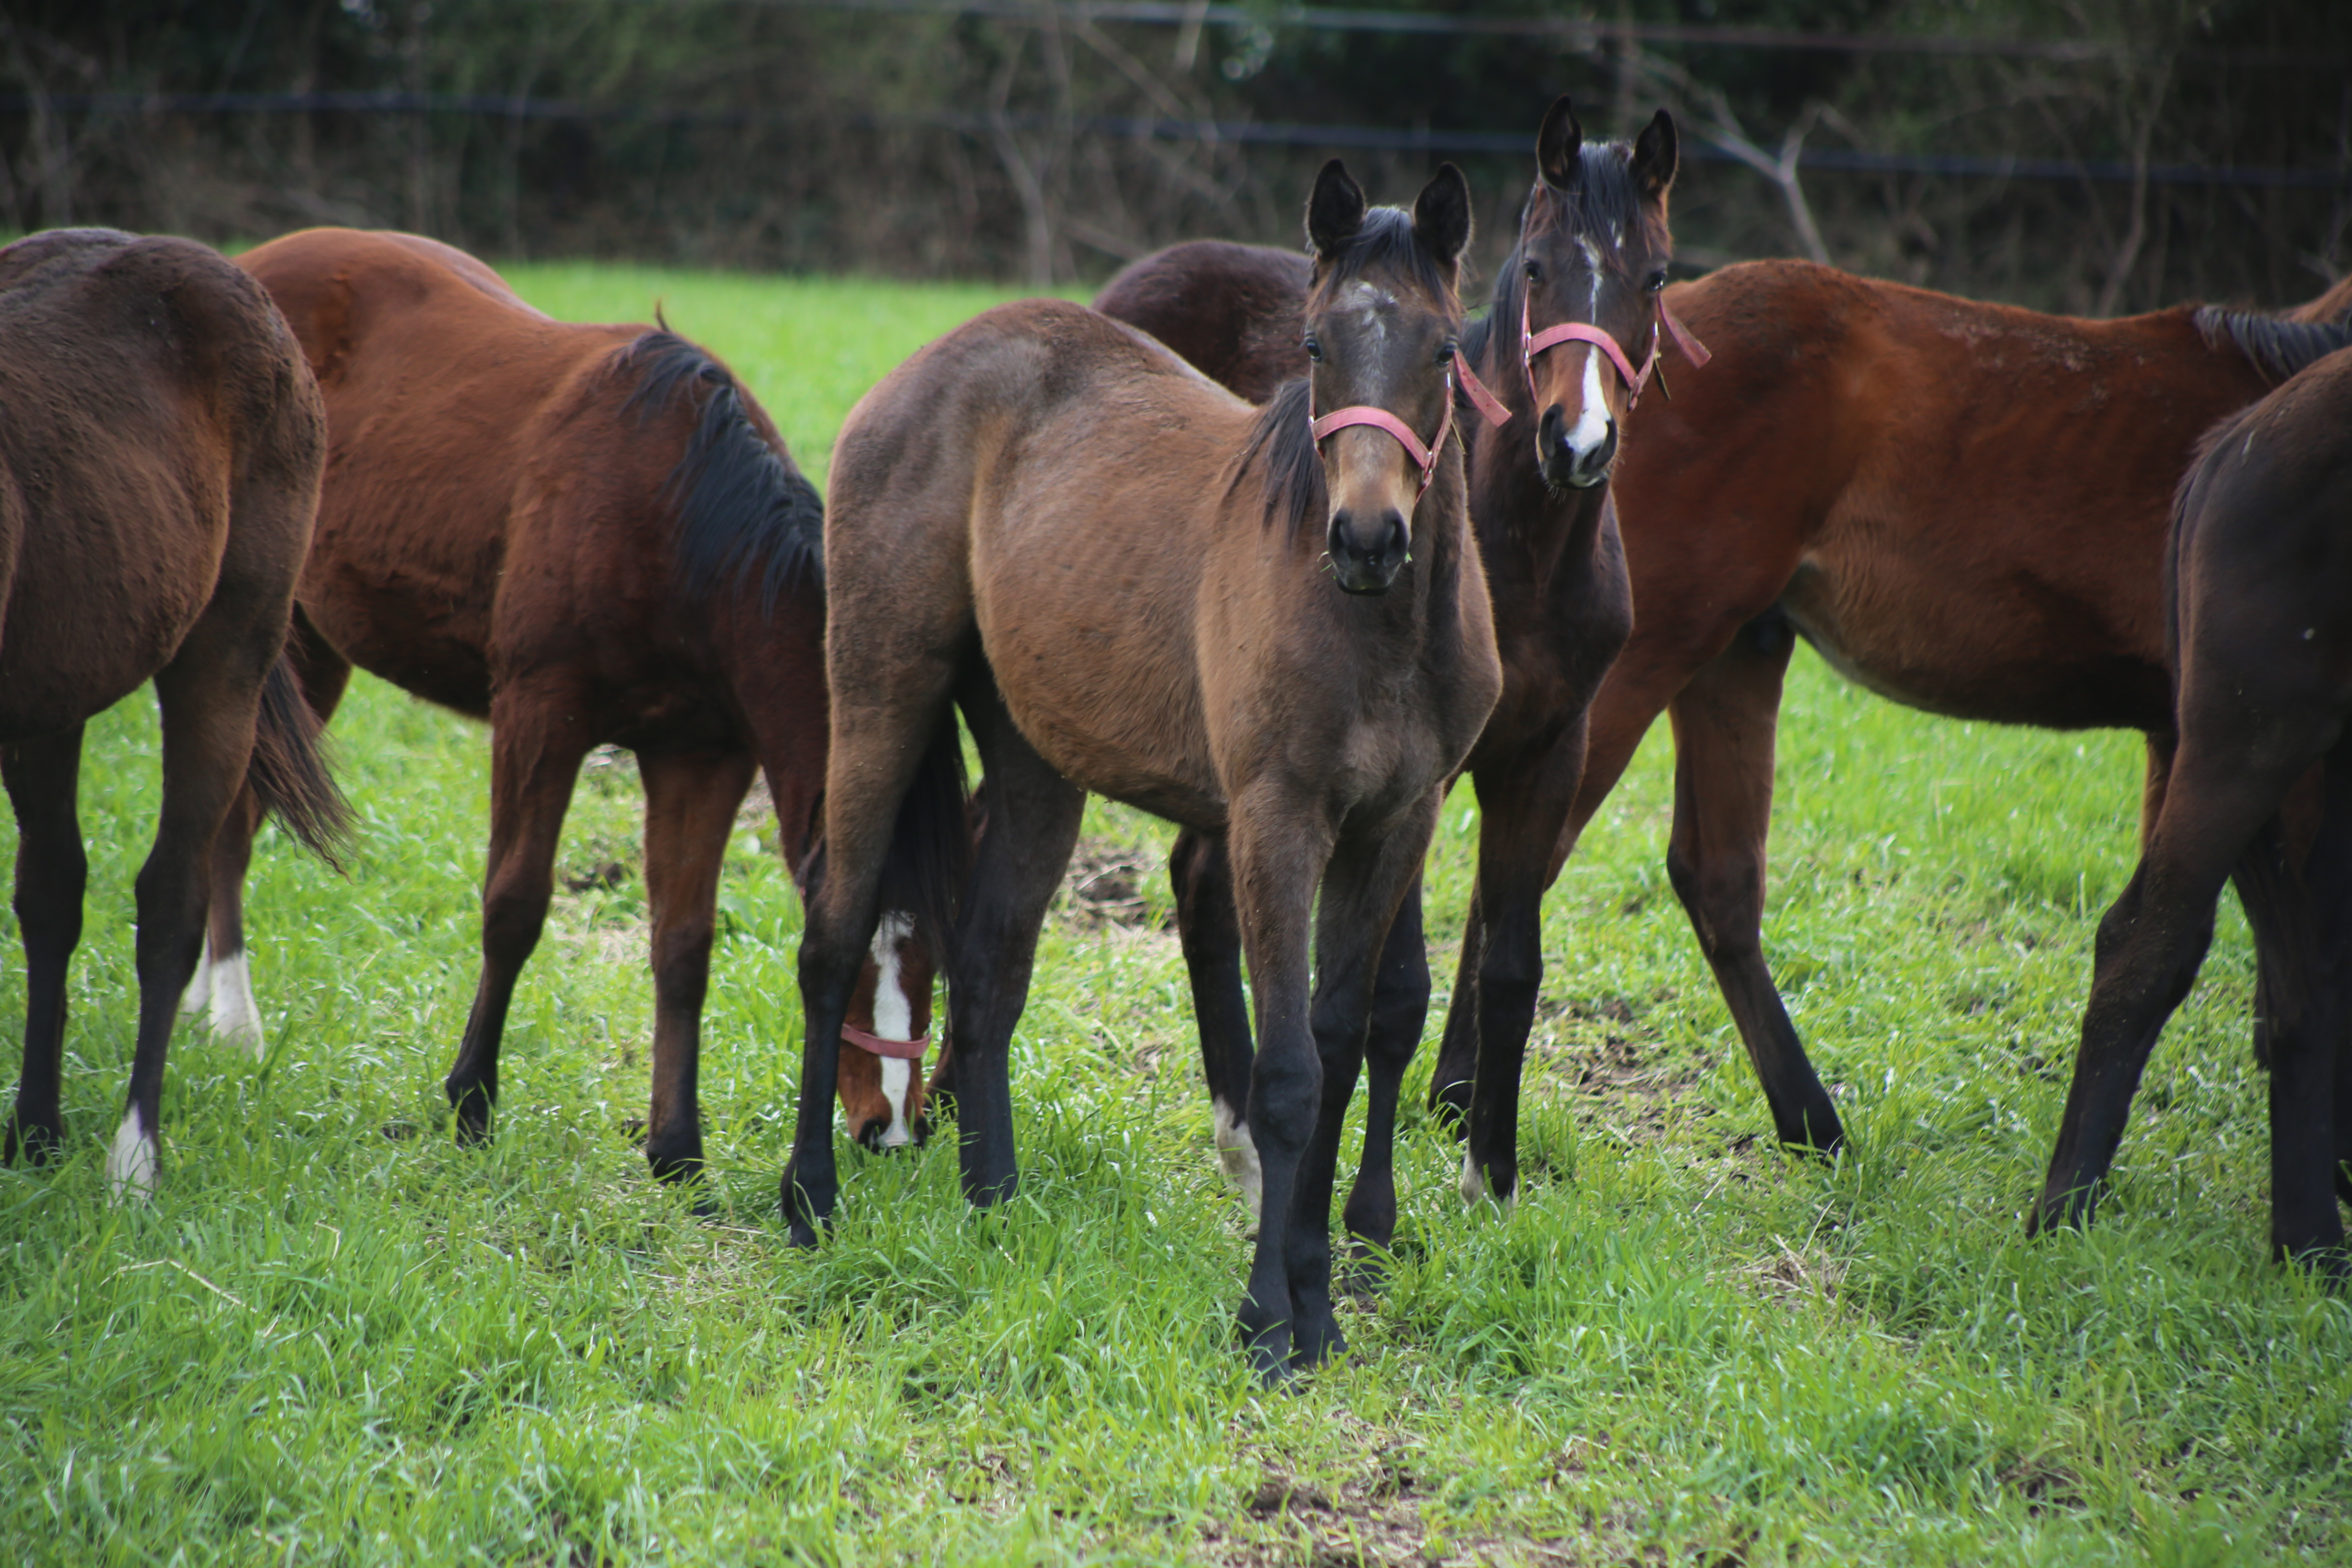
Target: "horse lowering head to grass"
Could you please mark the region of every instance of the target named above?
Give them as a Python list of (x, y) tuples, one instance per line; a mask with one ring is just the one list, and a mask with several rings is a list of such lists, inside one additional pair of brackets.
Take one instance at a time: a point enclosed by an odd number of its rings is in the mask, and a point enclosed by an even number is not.
[(838, 1196), (829, 1118), (822, 1110), (843, 1014), (880, 910), (880, 875), (921, 759), (951, 745), (960, 707), (986, 764), (988, 805), (975, 868), (960, 901), (950, 988), (964, 1191), (975, 1205), (1003, 1200), (1016, 1182), (1007, 1062), (1042, 921), (1075, 842), (1088, 789), (1139, 805), (1226, 844), (1262, 1037), (1250, 1090), (1265, 1203), (1240, 1322), (1255, 1366), (1267, 1378), (1310, 1367), (1342, 1347), (1329, 1300), (1328, 1205), (1341, 1122), (1364, 1048), (1376, 959), (1428, 842), (1443, 784), (1480, 730), (1499, 685), (1485, 581), (1467, 524), (1454, 408), (1457, 264), (1471, 234), (1467, 186), (1447, 165), (1406, 210), (1375, 209), (1336, 161), (1318, 178), (1307, 212), (1314, 258), (1304, 305), (1301, 377), (1254, 409), (1135, 330), (1062, 300), (1030, 300), (986, 312), (893, 371), (849, 416), (836, 448), (826, 540), (834, 736), (825, 801), (826, 874), (812, 900), (800, 970), (809, 1030), (797, 1131), (781, 1196), (796, 1241), (814, 1245)]
[(2339, 1280), (2350, 1273), (2337, 1201), (2352, 1201), (2352, 348), (2325, 356), (2210, 435), (2180, 488), (2166, 581), (2168, 631), (2176, 662), (2177, 744), (2135, 875), (2103, 921), (2074, 1073), (2034, 1227), (2086, 1220), (2116, 1153), (2142, 1068), (2164, 1023), (2190, 989), (2211, 938), (2216, 900), (2233, 879), (2258, 942), (2271, 1124), (2272, 1247), (2279, 1258), (2313, 1262)]
[[(1633, 142), (1587, 142), (1568, 98), (1559, 98), (1542, 119), (1518, 240), (1496, 278), (1490, 311), (1464, 332), (1460, 357), (1470, 507), (1487, 577), (1504, 677), (1502, 695), (1466, 764), (1481, 805), (1478, 879), (1448, 1019), (1441, 1100), (1465, 1119), (1465, 1197), (1507, 1197), (1515, 1187), (1519, 1075), (1541, 975), (1540, 898), (1559, 869), (1556, 849), (1584, 770), (1587, 708), (1633, 622), (1612, 487), (1622, 422), (1654, 378), (1669, 342), (1695, 363), (1706, 357), (1662, 304), (1671, 246), (1666, 205), (1679, 159), (1674, 121), (1661, 110)], [(1297, 358), (1296, 316), (1307, 299), (1307, 263), (1284, 251), (1192, 244), (1138, 262), (1104, 289), (1097, 307), (1151, 331), (1240, 393), (1251, 394)], [(1246, 1193), (1255, 1180), (1247, 1096), (1251, 1044), (1227, 868), (1214, 841), (1187, 835), (1171, 858), (1222, 1155)], [(1430, 989), (1417, 883), (1390, 932), (1368, 1051), (1371, 1128), (1345, 1218), (1351, 1234), (1378, 1247), (1390, 1243), (1395, 1222), (1394, 1184), (1387, 1156), (1402, 1074), (1421, 1035)]]
[(225, 258), (194, 243), (95, 229), (38, 234), (0, 250), (0, 767), (19, 827), (15, 906), (28, 964), (22, 1079), (5, 1138), (5, 1158), (46, 1156), (61, 1140), (60, 1079), (68, 962), (79, 938), (87, 864), (75, 804), (84, 723), (152, 678), (161, 712), (163, 778), (157, 840), (137, 879), (139, 1018), (128, 1103), (105, 1165), (114, 1196), (152, 1194), (159, 1170), (160, 1092), (176, 1002), (203, 953), (208, 857), (241, 787), (330, 859), (343, 810), (315, 750), (315, 729), (283, 658), (291, 597), (311, 531), (327, 437), (319, 398), (298, 346), (266, 295)]
[[(490, 722), (492, 795), (479, 987), (446, 1089), (465, 1136), (488, 1134), (507, 1007), (550, 903), (559, 831), (583, 758), (600, 742), (633, 750), (646, 798), (645, 851), (656, 1007), (646, 1155), (659, 1176), (691, 1177), (703, 1163), (697, 1089), (699, 1034), (723, 849), (756, 770), (766, 772), (783, 853), (797, 870), (807, 862), (817, 825), (826, 744), (820, 502), (750, 392), (710, 353), (664, 328), (563, 324), (529, 307), (477, 258), (419, 237), (321, 229), (276, 239), (240, 258), (290, 321), (323, 392), (331, 442), (315, 542), (301, 582), (292, 644), (312, 706), (331, 715), (355, 663), (417, 695)], [(957, 841), (909, 844), (893, 870), (862, 996), (837, 1089), (856, 1136), (886, 1145), (910, 1141), (924, 1124), (919, 1057), (932, 989), (922, 889), (952, 881)], [(246, 814), (218, 855), (208, 1002), (216, 1019), (257, 1029), (247, 983), (237, 899), (252, 837)], [(961, 800), (960, 758), (934, 756), (919, 786)]]

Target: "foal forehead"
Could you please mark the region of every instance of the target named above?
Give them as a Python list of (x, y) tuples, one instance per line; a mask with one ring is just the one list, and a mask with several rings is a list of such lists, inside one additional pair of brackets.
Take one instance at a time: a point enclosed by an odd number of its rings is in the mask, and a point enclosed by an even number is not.
[(1419, 316), (1434, 317), (1441, 312), (1417, 289), (1396, 281), (1359, 277), (1337, 285), (1324, 302), (1322, 313), (1328, 317), (1348, 318), (1381, 332)]

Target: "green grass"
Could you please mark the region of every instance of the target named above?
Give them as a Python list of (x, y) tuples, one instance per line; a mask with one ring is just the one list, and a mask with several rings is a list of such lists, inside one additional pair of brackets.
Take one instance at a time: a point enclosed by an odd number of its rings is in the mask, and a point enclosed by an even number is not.
[[(481, 731), (362, 678), (333, 728), (364, 847), (348, 883), (266, 834), (249, 889), (267, 1061), (184, 1033), (167, 1082), (164, 1185), (150, 1208), (110, 1209), (100, 1171), (131, 1054), (131, 881), (152, 828), (157, 735), (143, 697), (92, 726), (82, 803), (94, 867), (68, 1044), (67, 1158), (50, 1169), (0, 1172), (0, 1542), (32, 1562), (1389, 1562), (1404, 1560), (2203, 1563), (2352, 1557), (2352, 1310), (2265, 1259), (2263, 1082), (2249, 1058), (2250, 948), (2232, 907), (2203, 982), (2158, 1048), (2096, 1230), (2028, 1243), (2021, 1222), (2055, 1131), (2098, 912), (2129, 873), (2138, 766), (2131, 742), (1929, 721), (1855, 692), (1800, 655), (1783, 725), (1769, 951), (1853, 1143), (1833, 1169), (1775, 1152), (1759, 1092), (1663, 874), (1672, 757), (1654, 734), (1547, 904), (1545, 997), (1528, 1081), (1527, 1192), (1512, 1214), (1462, 1210), (1451, 1142), (1415, 1114), (1403, 1131), (1399, 1270), (1385, 1298), (1346, 1317), (1354, 1356), (1293, 1394), (1255, 1390), (1229, 1337), (1245, 1252), (1241, 1211), (1217, 1183), (1185, 992), (1156, 864), (1132, 924), (1056, 915), (1014, 1053), (1024, 1189), (1007, 1210), (976, 1218), (959, 1199), (950, 1143), (897, 1158), (845, 1152), (844, 1223), (817, 1253), (789, 1251), (772, 1208), (794, 1096), (798, 908), (782, 870), (748, 826), (727, 860), (702, 1080), (723, 1220), (706, 1224), (646, 1177), (629, 1124), (644, 1109), (650, 1018), (641, 884), (564, 894), (514, 1006), (495, 1146), (456, 1148), (438, 1090), (472, 988), (488, 777)], [(988, 300), (982, 291), (534, 267), (518, 285), (563, 315), (643, 319), (655, 298), (745, 374), (812, 468), (855, 395), (914, 345)], [(561, 861), (573, 874), (636, 853), (638, 799), (625, 762), (583, 781)], [(1475, 823), (1467, 796), (1451, 802), (1433, 861), (1432, 925), (1449, 980)], [(1088, 851), (1162, 850), (1163, 826), (1097, 805)], [(22, 1010), (21, 965), (8, 963), (0, 1008)]]

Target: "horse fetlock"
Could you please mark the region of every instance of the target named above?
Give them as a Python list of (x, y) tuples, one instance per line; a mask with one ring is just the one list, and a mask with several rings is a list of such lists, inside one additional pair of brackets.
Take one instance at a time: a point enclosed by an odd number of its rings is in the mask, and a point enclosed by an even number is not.
[(494, 1075), (463, 1076), (454, 1073), (445, 1082), (445, 1090), (452, 1109), (455, 1136), (460, 1144), (470, 1147), (487, 1144), (491, 1135), (491, 1112), (497, 1094)]
[(53, 1111), (45, 1117), (29, 1114), (20, 1108), (8, 1118), (4, 1135), (0, 1133), (0, 1163), (13, 1165), (20, 1162), (36, 1165), (49, 1163), (62, 1151), (62, 1120)]
[(1507, 1215), (1514, 1209), (1516, 1201), (1516, 1167), (1498, 1159), (1482, 1170), (1474, 1153), (1465, 1150), (1457, 1188), (1465, 1205), (1474, 1207), (1491, 1201)]
[(106, 1167), (110, 1202), (146, 1202), (155, 1192), (161, 1153), (153, 1131), (145, 1125), (136, 1108), (127, 1112), (108, 1153)]
[(810, 1249), (818, 1244), (821, 1232), (830, 1230), (837, 1200), (837, 1185), (833, 1174), (800, 1176), (796, 1161), (788, 1164), (780, 1182), (780, 1209), (789, 1227), (791, 1246)]
[(706, 1169), (701, 1137), (696, 1134), (647, 1139), (644, 1150), (650, 1169), (655, 1177), (666, 1183), (679, 1184), (701, 1180)]

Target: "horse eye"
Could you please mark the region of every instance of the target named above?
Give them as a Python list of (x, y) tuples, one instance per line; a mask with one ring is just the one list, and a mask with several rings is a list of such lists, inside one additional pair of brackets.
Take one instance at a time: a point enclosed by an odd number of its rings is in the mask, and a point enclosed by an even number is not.
[(1318, 339), (1310, 335), (1305, 339), (1304, 346), (1310, 361), (1318, 363), (1323, 359), (1322, 348)]
[(1653, 293), (1659, 292), (1666, 286), (1668, 279), (1666, 270), (1659, 269), (1652, 274), (1646, 281), (1646, 289)]
[(1525, 265), (1525, 275), (1530, 281), (1539, 279), (1541, 273), (1540, 264), (1531, 259)]
[(1457, 352), (1457, 345), (1452, 342), (1448, 342), (1442, 345), (1437, 352), (1435, 363), (1442, 365), (1452, 363)]

